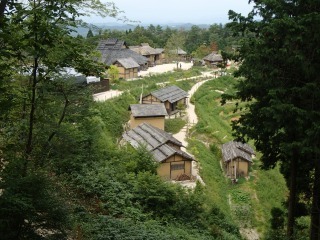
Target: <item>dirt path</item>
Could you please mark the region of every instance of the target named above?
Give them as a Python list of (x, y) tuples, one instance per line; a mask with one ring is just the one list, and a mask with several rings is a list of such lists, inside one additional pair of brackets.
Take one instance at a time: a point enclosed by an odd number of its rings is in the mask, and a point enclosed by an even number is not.
[[(173, 64), (166, 64), (158, 65), (153, 67), (149, 67), (148, 70), (139, 72), (139, 76), (142, 77), (148, 76), (154, 74), (159, 74), (172, 71), (176, 68), (176, 63), (171, 63)], [(93, 95), (94, 100), (97, 101), (105, 101), (121, 95), (123, 93), (122, 91), (114, 90), (109, 90), (109, 91), (98, 93)], [(181, 62), (181, 69), (186, 70), (190, 69), (193, 65), (194, 64), (190, 63)], [(129, 79), (126, 81), (132, 81), (142, 79), (140, 78), (137, 78), (133, 79)], [(182, 79), (179, 81), (185, 80), (187, 79)], [(205, 76), (207, 75), (203, 75), (201, 76)], [(190, 78), (191, 79), (195, 77)]]
[[(192, 87), (188, 93), (187, 104), (186, 115), (187, 113), (187, 123), (178, 133), (173, 135), (175, 138), (182, 142), (183, 146), (186, 147), (188, 146), (188, 142), (186, 141), (187, 137), (187, 133), (190, 128), (194, 126), (198, 122), (198, 118), (195, 112), (195, 105), (193, 105), (190, 101), (190, 100), (192, 96), (198, 89), (201, 85), (210, 80), (211, 79), (207, 79), (200, 82), (199, 82)], [(199, 166), (197, 162), (193, 161), (192, 170), (192, 175), (196, 177), (196, 179), (204, 185), (206, 185), (205, 184), (199, 174)], [(190, 182), (188, 183), (182, 185), (192, 188), (195, 187), (195, 182)], [(212, 79), (215, 78), (213, 77), (215, 76), (208, 72), (206, 72), (201, 75), (208, 77), (212, 77)], [(193, 154), (188, 153), (191, 155)]]
[(114, 90), (109, 90), (109, 91), (93, 94), (93, 97), (95, 101), (105, 101), (112, 98), (120, 96), (123, 92), (122, 91)]
[[(176, 63), (169, 63), (171, 64), (167, 64), (157, 65), (153, 67), (149, 67), (148, 70), (144, 71), (140, 71), (138, 74), (139, 77), (149, 76), (150, 75), (163, 73), (172, 71), (177, 67)], [(181, 68), (182, 70), (186, 70), (190, 69), (193, 65), (193, 64), (189, 62), (187, 63), (183, 62), (179, 62), (179, 66), (178, 64), (179, 68), (181, 63)]]

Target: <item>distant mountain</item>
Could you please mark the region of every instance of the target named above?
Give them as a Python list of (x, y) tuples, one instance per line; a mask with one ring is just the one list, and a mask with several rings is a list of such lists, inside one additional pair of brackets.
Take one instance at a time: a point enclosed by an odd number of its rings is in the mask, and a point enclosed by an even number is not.
[[(99, 29), (106, 30), (104, 29), (114, 30), (125, 31), (131, 29), (133, 30), (137, 25), (142, 26), (146, 28), (151, 25), (151, 23), (149, 24), (127, 24), (112, 22), (114, 23), (96, 23), (91, 25), (91, 27), (95, 34), (98, 33)], [(163, 28), (170, 27), (168, 28), (175, 29), (179, 29), (190, 30), (192, 26), (196, 25), (197, 26), (201, 28), (206, 29), (210, 27), (210, 25), (208, 24), (202, 24), (182, 23), (167, 23), (165, 24), (152, 24), (152, 25), (156, 26), (159, 25)], [(85, 28), (86, 27), (78, 27), (73, 35), (77, 35), (78, 34), (84, 36), (88, 33), (89, 27)]]

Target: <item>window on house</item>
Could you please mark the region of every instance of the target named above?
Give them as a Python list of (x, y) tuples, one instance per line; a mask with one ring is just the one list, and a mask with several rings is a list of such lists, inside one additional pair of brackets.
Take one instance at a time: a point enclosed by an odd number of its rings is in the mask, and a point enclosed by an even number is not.
[(171, 165), (171, 170), (174, 170), (172, 171), (177, 170), (184, 170), (184, 164), (183, 163), (181, 164), (177, 164)]

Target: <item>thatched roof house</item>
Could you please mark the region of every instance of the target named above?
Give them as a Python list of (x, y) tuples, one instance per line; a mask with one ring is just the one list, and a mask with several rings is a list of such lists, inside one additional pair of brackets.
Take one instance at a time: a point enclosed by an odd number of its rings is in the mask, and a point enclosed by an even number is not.
[(132, 129), (136, 127), (142, 123), (147, 123), (151, 125), (160, 129), (164, 130), (165, 118), (167, 114), (164, 104), (132, 104), (128, 107), (131, 112), (130, 121), (130, 129)]
[(145, 69), (149, 66), (147, 65), (148, 59), (141, 55), (129, 49), (124, 41), (116, 39), (109, 39), (105, 40), (101, 40), (98, 45), (97, 50), (101, 53), (101, 57), (99, 60), (107, 66), (114, 64), (117, 60), (122, 59), (126, 59), (130, 58), (134, 60), (137, 64), (139, 64), (140, 69)]
[(249, 167), (252, 162), (252, 157), (255, 153), (254, 151), (248, 144), (234, 141), (229, 142), (222, 145), (222, 152), (223, 164), (225, 168), (227, 175), (235, 179), (242, 176), (248, 176), (249, 171)]
[(204, 59), (206, 65), (212, 67), (217, 67), (217, 65), (223, 62), (223, 59), (220, 53), (219, 55), (217, 52), (213, 52), (203, 58), (203, 61)]
[(187, 175), (191, 177), (192, 162), (194, 158), (185, 152), (179, 149), (182, 147), (182, 143), (176, 139), (170, 134), (147, 123), (143, 123), (135, 128), (123, 134), (123, 138), (128, 142), (135, 148), (143, 146), (151, 153), (155, 161), (161, 163), (157, 170), (158, 174), (163, 178), (168, 180), (170, 179), (174, 180), (179, 179), (179, 176), (183, 175)]
[(176, 86), (168, 86), (170, 87), (163, 88), (159, 90), (154, 91), (147, 95), (145, 95), (142, 99), (142, 103), (145, 104), (151, 104), (164, 103), (167, 110), (168, 114), (171, 114), (177, 111), (178, 111), (177, 107), (179, 103), (186, 105), (186, 100), (188, 96), (188, 93)]
[(163, 49), (157, 49), (153, 48), (147, 43), (141, 43), (141, 45), (137, 46), (129, 46), (129, 50), (130, 49), (143, 56), (147, 58), (148, 60), (148, 64), (149, 66), (153, 66), (159, 64), (163, 63), (162, 62), (163, 57), (162, 56)]
[(169, 55), (173, 55), (177, 58), (172, 60), (181, 61), (186, 61), (188, 57), (187, 54), (187, 52), (178, 47), (179, 48), (175, 49), (169, 50), (169, 54), (168, 52)]

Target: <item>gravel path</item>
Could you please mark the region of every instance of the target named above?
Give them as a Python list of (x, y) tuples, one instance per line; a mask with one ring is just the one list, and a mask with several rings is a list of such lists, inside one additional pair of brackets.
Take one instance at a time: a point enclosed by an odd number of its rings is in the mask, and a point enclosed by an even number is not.
[[(172, 71), (177, 67), (176, 63), (170, 63), (172, 64), (167, 64), (157, 65), (153, 67), (149, 67), (148, 70), (144, 71), (140, 71), (138, 74), (139, 77), (149, 76), (150, 75), (163, 73)], [(182, 70), (186, 70), (190, 69), (193, 65), (193, 64), (189, 62), (187, 63), (183, 62), (179, 62), (179, 68), (181, 63), (181, 68)]]
[[(198, 122), (198, 118), (195, 112), (195, 105), (194, 105), (189, 101), (192, 96), (198, 89), (202, 84), (210, 80), (209, 78), (208, 80), (204, 80), (194, 85), (188, 93), (187, 104), (186, 115), (187, 113), (187, 125), (182, 128), (179, 133), (173, 135), (175, 138), (182, 142), (183, 146), (187, 147), (188, 146), (188, 142), (186, 141), (187, 137), (187, 133), (190, 128), (194, 126)], [(197, 180), (200, 181), (204, 186), (205, 184), (199, 174), (199, 166), (197, 162), (193, 162), (192, 171), (192, 175), (196, 177)], [(192, 188), (195, 187), (196, 182), (187, 182), (182, 185)], [(213, 77), (215, 76), (208, 72), (202, 74), (205, 76), (210, 77), (215, 78)], [(191, 155), (193, 154), (188, 153)]]

